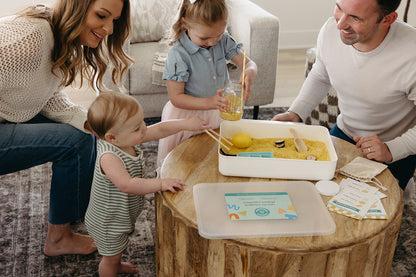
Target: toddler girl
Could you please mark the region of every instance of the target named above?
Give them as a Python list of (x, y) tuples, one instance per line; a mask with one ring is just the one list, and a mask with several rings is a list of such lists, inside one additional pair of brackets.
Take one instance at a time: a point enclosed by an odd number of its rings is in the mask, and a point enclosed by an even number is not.
[(209, 127), (206, 123), (197, 117), (180, 120), (175, 120), (163, 122), (146, 127), (143, 117), (143, 111), (139, 103), (132, 97), (121, 93), (110, 92), (99, 95), (89, 108), (87, 126), (98, 139), (97, 144), (97, 156), (91, 193), (90, 200), (85, 219), (87, 229), (97, 245), (98, 251), (103, 257), (99, 266), (99, 276), (116, 276), (118, 272), (123, 273), (136, 273), (137, 269), (133, 264), (121, 262), (122, 251), (127, 247), (128, 237), (134, 230), (134, 225), (143, 205), (143, 195), (160, 191), (170, 191), (174, 193), (179, 190), (183, 190), (184, 183), (178, 179), (143, 179), (143, 172), (144, 163), (143, 154), (138, 145), (143, 143), (176, 133), (181, 130), (199, 131)]
[[(225, 30), (227, 23), (228, 12), (225, 0), (183, 0), (180, 8), (177, 20), (172, 27), (171, 38), (172, 46), (168, 53), (163, 76), (167, 81), (167, 87), (170, 100), (165, 106), (162, 113), (162, 120), (186, 118), (188, 116), (198, 116), (209, 123), (214, 128), (218, 128), (221, 121), (219, 112), (224, 111), (229, 102), (222, 96), (225, 84), (229, 78), (226, 64), (226, 60), (230, 60), (240, 68), (243, 67), (243, 54), (240, 46)], [(192, 132), (181, 132), (175, 135), (159, 140), (158, 165), (177, 144), (197, 133)], [(245, 100), (249, 97), (251, 83), (257, 72), (257, 65), (247, 57), (244, 83), (245, 89)]]

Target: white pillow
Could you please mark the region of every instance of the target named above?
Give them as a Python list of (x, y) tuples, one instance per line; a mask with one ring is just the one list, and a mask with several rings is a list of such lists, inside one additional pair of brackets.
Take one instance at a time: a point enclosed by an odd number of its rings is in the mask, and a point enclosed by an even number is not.
[(131, 14), (132, 34), (131, 43), (159, 41), (171, 27), (173, 18), (177, 12), (178, 6), (178, 0), (130, 0)]

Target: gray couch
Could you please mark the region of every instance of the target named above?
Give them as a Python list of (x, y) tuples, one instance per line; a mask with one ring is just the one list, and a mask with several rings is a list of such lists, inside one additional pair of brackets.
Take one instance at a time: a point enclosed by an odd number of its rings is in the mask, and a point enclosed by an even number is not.
[[(228, 30), (237, 41), (243, 43), (243, 47), (251, 59), (255, 61), (258, 67), (258, 74), (252, 86), (252, 94), (245, 106), (255, 106), (255, 114), (259, 106), (273, 102), (276, 78), (278, 47), (279, 19), (248, 0), (227, 0), (229, 8)], [(135, 15), (135, 11), (144, 9), (143, 5), (152, 6), (152, 11), (166, 7), (162, 6), (154, 7), (162, 2), (151, 0), (132, 0), (132, 23), (133, 33), (132, 40), (125, 46), (128, 53), (135, 61), (135, 65), (130, 68), (124, 81), (124, 85), (128, 93), (136, 98), (143, 106), (145, 117), (160, 117), (164, 106), (168, 99), (166, 86), (156, 85), (152, 76), (155, 72), (151, 68), (155, 66), (154, 60), (161, 50), (161, 40), (164, 32), (168, 29), (172, 18), (166, 16), (165, 25), (159, 28), (166, 28), (157, 36), (141, 35), (141, 39), (137, 39), (137, 32), (147, 27), (142, 25), (149, 24), (149, 29), (155, 27), (149, 18), (145, 21), (139, 22), (145, 14)], [(168, 12), (175, 13), (176, 9), (176, 0), (163, 0), (171, 6)], [(230, 78), (237, 78), (242, 73), (238, 68), (230, 69)], [(104, 80), (105, 86), (117, 90), (112, 84), (108, 74), (105, 75)], [(152, 17), (157, 22), (158, 14)]]

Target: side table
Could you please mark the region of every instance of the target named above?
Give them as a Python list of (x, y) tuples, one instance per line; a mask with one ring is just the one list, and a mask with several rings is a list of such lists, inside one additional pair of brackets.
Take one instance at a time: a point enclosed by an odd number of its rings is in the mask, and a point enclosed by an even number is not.
[[(390, 171), (386, 170), (376, 177), (389, 189), (386, 193), (388, 197), (381, 200), (389, 217), (385, 220), (358, 220), (330, 212), (336, 225), (336, 233), (325, 236), (283, 237), (272, 237), (233, 239), (205, 239), (199, 235), (193, 197), (193, 186), (199, 183), (220, 182), (251, 182), (273, 180), (277, 179), (230, 177), (221, 175), (218, 170), (218, 146), (209, 136), (203, 134), (189, 139), (178, 146), (169, 154), (161, 168), (161, 177), (179, 177), (187, 183), (186, 189), (176, 194), (166, 192), (156, 194), (156, 260), (158, 276), (256, 276), (358, 276), (373, 277), (389, 276), (402, 216), (403, 206), (402, 193)], [(352, 145), (338, 138), (332, 138), (339, 158), (337, 168), (341, 167), (362, 153)], [(338, 175), (335, 181), (339, 183), (343, 176)], [(331, 197), (322, 196), (324, 203)]]

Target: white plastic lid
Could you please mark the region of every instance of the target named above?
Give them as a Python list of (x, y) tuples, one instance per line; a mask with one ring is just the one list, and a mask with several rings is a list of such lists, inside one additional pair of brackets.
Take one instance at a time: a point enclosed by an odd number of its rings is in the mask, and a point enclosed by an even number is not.
[(340, 190), (340, 188), (338, 184), (336, 182), (327, 180), (320, 180), (322, 181), (318, 181), (315, 186), (320, 193), (321, 194), (327, 196), (333, 196), (337, 194)]
[[(333, 219), (313, 183), (306, 181), (267, 181), (265, 182), (244, 182), (210, 183), (199, 183), (193, 187), (193, 193), (197, 220), (199, 233), (202, 237), (209, 239), (223, 239), (238, 238), (261, 237), (284, 237), (329, 235), (335, 232), (336, 226)], [(260, 192), (287, 192), (298, 217), (290, 220), (230, 220), (224, 193), (243, 193)]]

